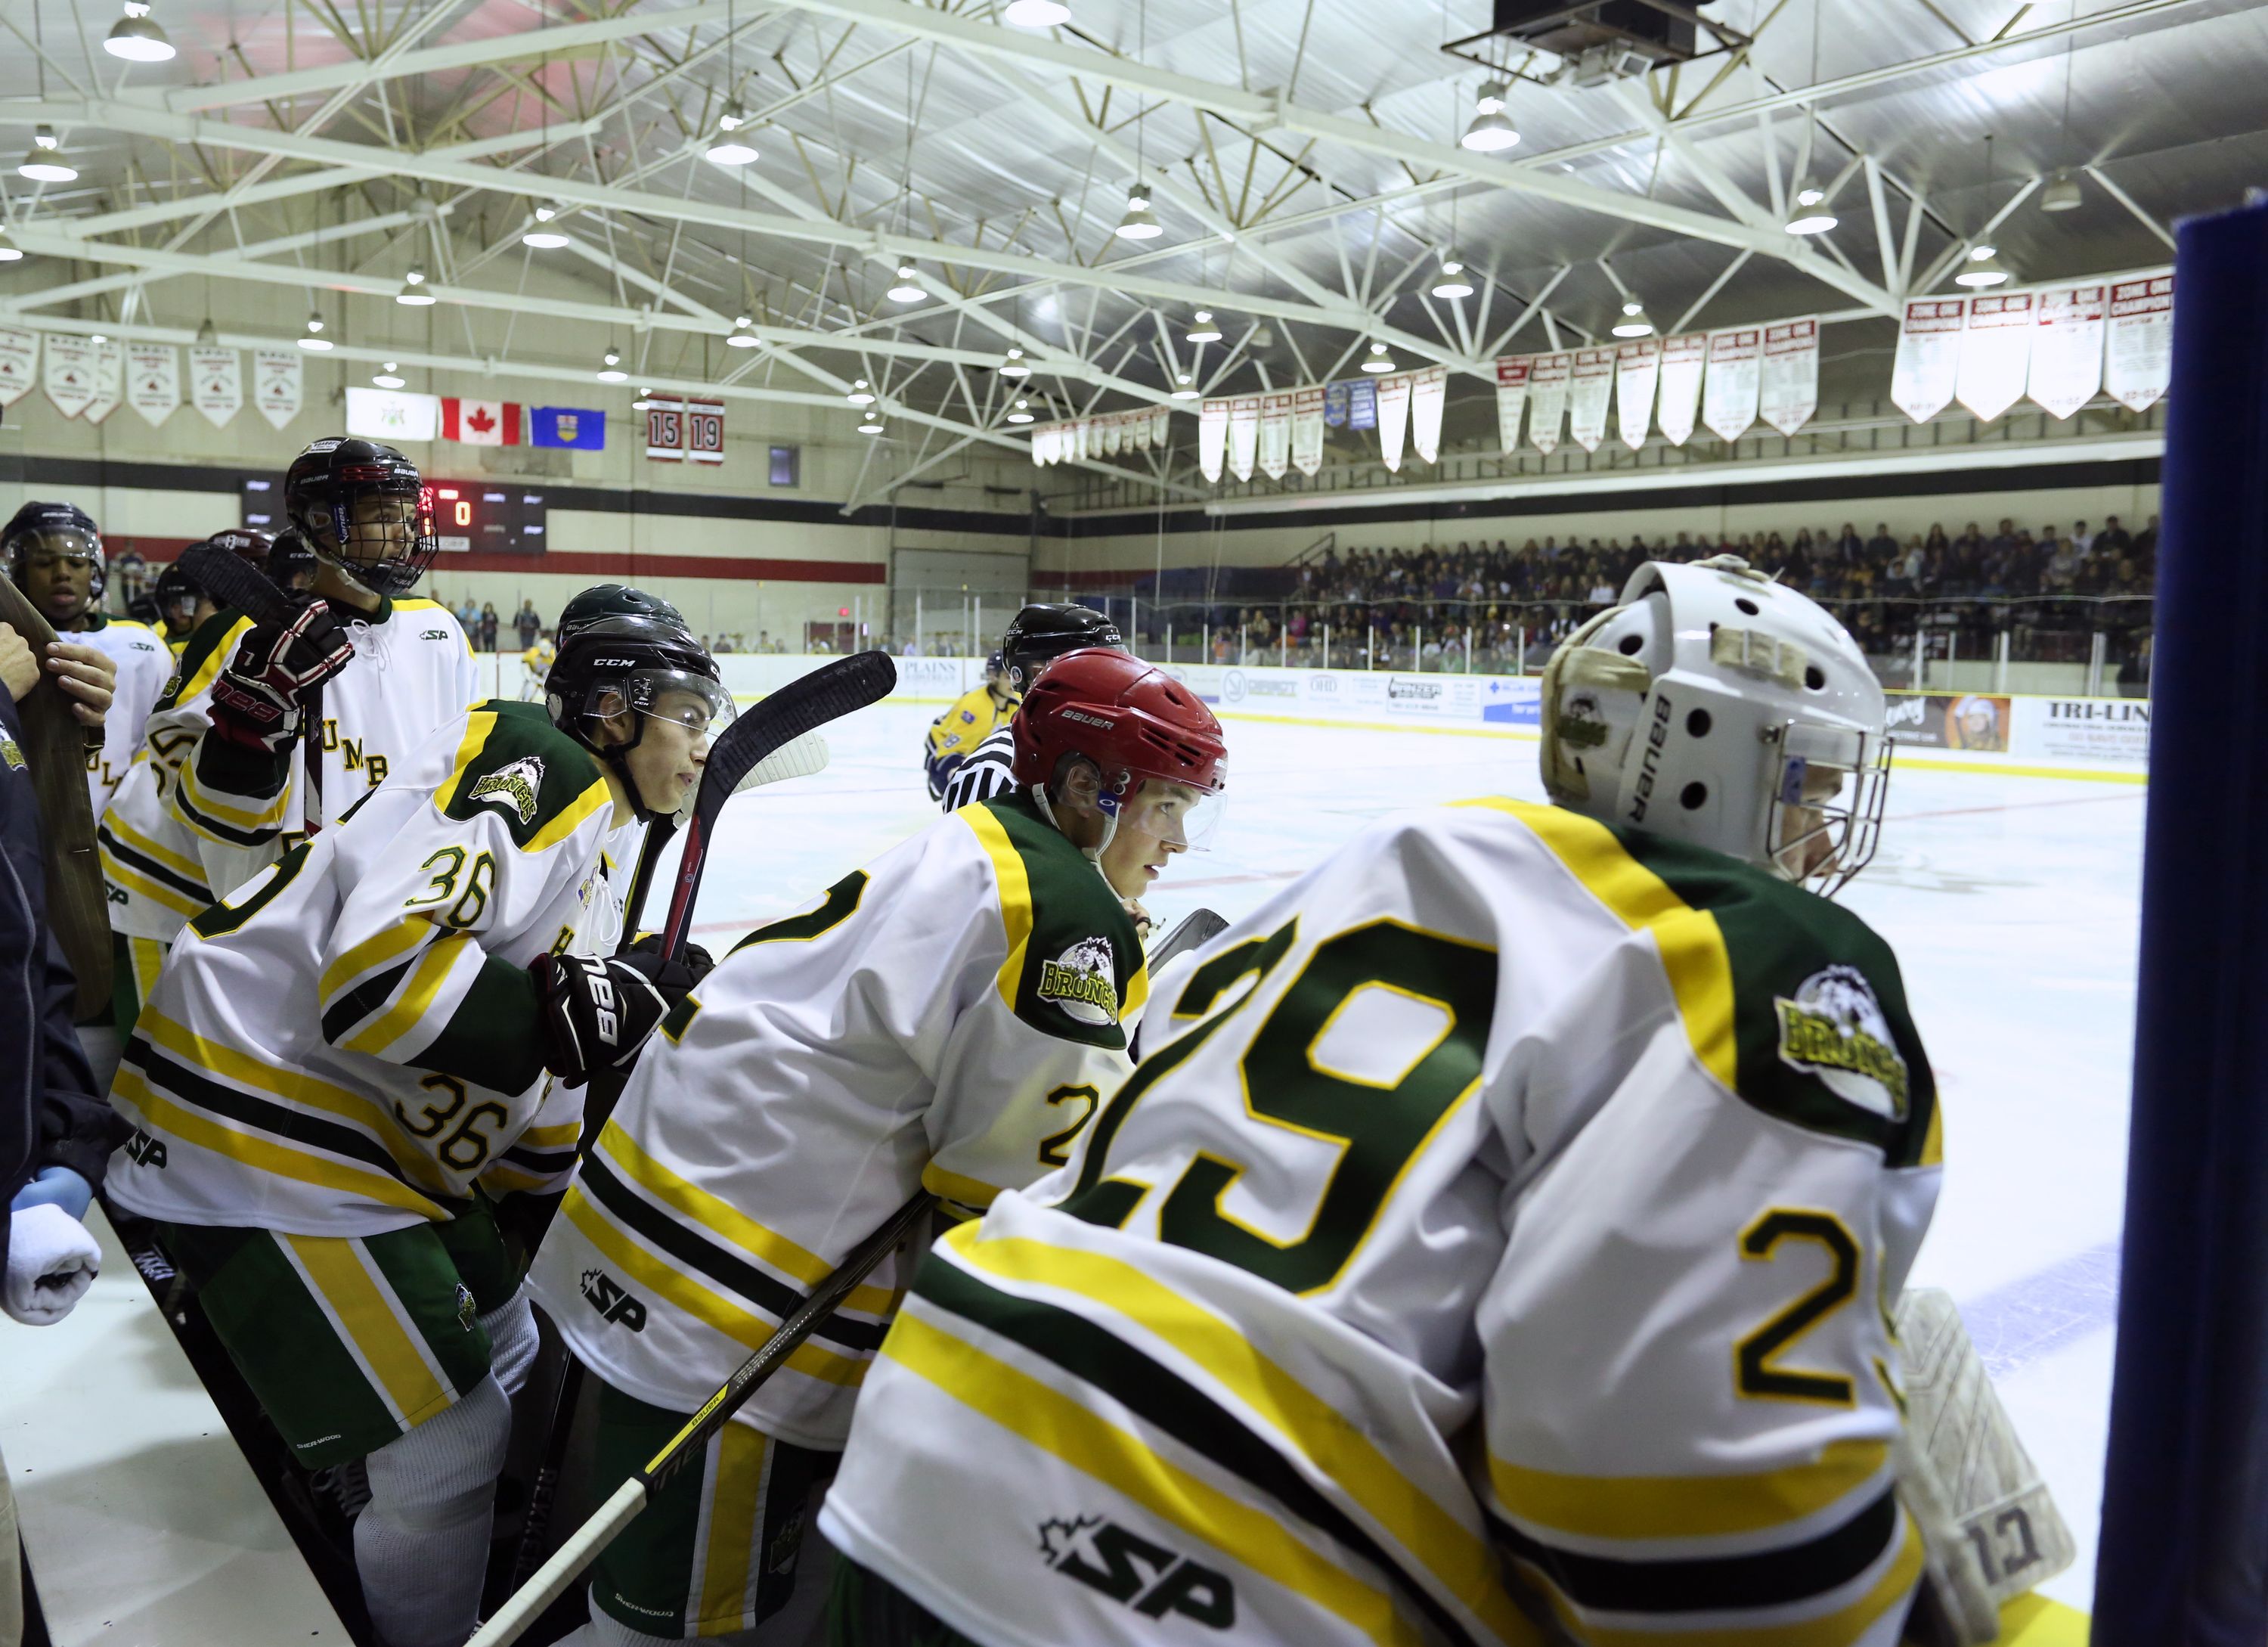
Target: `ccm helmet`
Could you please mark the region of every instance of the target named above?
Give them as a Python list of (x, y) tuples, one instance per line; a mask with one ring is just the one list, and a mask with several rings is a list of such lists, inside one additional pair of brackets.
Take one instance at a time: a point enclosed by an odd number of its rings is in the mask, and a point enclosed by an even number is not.
[[(558, 637), (556, 656), (545, 679), (546, 707), (552, 724), (585, 744), (617, 773), (639, 817), (650, 823), (661, 815), (648, 810), (626, 765), (627, 753), (643, 740), (645, 717), (655, 713), (666, 694), (691, 692), (707, 706), (703, 721), (733, 715), (733, 704), (711, 656), (681, 627), (647, 615), (600, 617)], [(609, 745), (600, 742), (598, 722), (627, 710), (633, 713), (633, 728), (627, 741)]]
[(397, 449), (359, 438), (331, 437), (313, 442), (291, 462), (284, 481), (284, 509), (318, 558), (331, 562), (364, 587), (381, 595), (401, 595), (414, 588), (439, 548), (430, 506), (418, 469)]
[[(1143, 792), (1149, 786), (1182, 785), (1209, 798), (1222, 795), (1226, 787), (1226, 746), (1219, 723), (1194, 692), (1158, 668), (1122, 652), (1088, 647), (1057, 656), (1026, 693), (1012, 722), (1014, 779), (1045, 806), (1070, 762), (1086, 761), (1101, 775), (1101, 806), (1108, 820), (1105, 844), (1123, 810), (1150, 800)], [(1181, 845), (1198, 846), (1218, 819), (1218, 805), (1199, 809), (1179, 831)]]
[(1012, 689), (1020, 692), (1028, 691), (1042, 668), (1050, 661), (1074, 649), (1094, 648), (1124, 649), (1121, 632), (1106, 615), (1076, 603), (1035, 603), (1024, 606), (1005, 629), (1000, 650)]
[(156, 579), (152, 596), (158, 620), (170, 625), (175, 623), (188, 624), (194, 620), (197, 605), (205, 593), (190, 574), (177, 561), (165, 566)]
[(652, 618), (690, 631), (681, 613), (672, 603), (635, 587), (615, 582), (591, 587), (570, 599), (561, 611), (555, 630), (555, 643), (563, 646), (572, 632), (602, 618), (625, 617)]
[(288, 593), (302, 592), (311, 587), (319, 568), (319, 560), (304, 536), (297, 528), (289, 528), (274, 537), (268, 557), (266, 571), (272, 580)]
[(1636, 570), (1616, 604), (1579, 628), (1554, 654), (1542, 678), (1542, 769), (1553, 801), (1596, 819), (1712, 848), (1831, 897), (1867, 863), (1877, 847), (1890, 760), (1883, 691), (1849, 632), (1815, 602), (1768, 579), (1736, 557), (1722, 556), (1689, 565), (1650, 561)]
[(101, 536), (92, 518), (76, 506), (60, 502), (28, 502), (20, 507), (0, 532), (0, 571), (21, 587), (28, 553), (37, 547), (62, 555), (85, 555), (92, 559), (89, 602), (99, 602), (106, 585), (107, 563)]

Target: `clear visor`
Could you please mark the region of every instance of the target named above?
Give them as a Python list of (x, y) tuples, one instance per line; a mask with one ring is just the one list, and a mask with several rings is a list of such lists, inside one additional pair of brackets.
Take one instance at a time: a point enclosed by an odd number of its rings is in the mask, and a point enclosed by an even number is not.
[(90, 570), (99, 562), (101, 550), (99, 541), (76, 528), (46, 528), (21, 535), (10, 545), (20, 565), (49, 569), (61, 565), (81, 571)]
[(638, 713), (673, 723), (700, 735), (714, 730), (720, 719), (726, 725), (736, 716), (736, 706), (730, 693), (718, 683), (689, 671), (654, 668), (635, 671), (621, 683), (609, 683), (595, 695), (590, 714), (595, 719), (618, 712), (620, 699)]
[(1878, 847), (1891, 757), (1891, 740), (1842, 729), (1791, 725), (1784, 728), (1773, 754), (1779, 766), (1767, 825), (1774, 865), (1784, 878), (1831, 897), (1872, 860)]
[(1183, 850), (1207, 851), (1226, 813), (1226, 794), (1209, 793), (1184, 785), (1145, 778), (1138, 782), (1130, 794), (1117, 803), (1118, 830), (1137, 832)]

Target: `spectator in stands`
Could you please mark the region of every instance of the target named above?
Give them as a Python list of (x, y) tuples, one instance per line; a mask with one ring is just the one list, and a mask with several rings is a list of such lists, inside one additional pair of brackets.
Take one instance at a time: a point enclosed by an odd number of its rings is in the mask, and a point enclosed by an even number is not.
[(1868, 559), (1876, 566), (1887, 566), (1899, 550), (1896, 541), (1891, 535), (1887, 522), (1878, 522), (1874, 535), (1867, 542), (1866, 550)]
[(501, 621), (492, 602), (486, 602), (481, 607), (477, 619), (477, 632), (475, 641), (475, 650), (483, 653), (494, 653)]
[(513, 623), (519, 637), (519, 647), (524, 650), (534, 646), (543, 627), (542, 621), (534, 607), (531, 600), (524, 598), (522, 605), (514, 617)]
[(454, 615), (469, 637), (476, 628), (479, 616), (479, 608), (468, 591), (455, 610)]
[(2123, 528), (2117, 514), (2106, 517), (2104, 527), (2095, 538), (2095, 546), (2098, 550), (2114, 556), (2126, 555), (2133, 546), (2133, 539)]
[(129, 541), (116, 553), (109, 557), (108, 566), (109, 583), (115, 587), (117, 598), (113, 603), (120, 612), (129, 612), (133, 603), (144, 595), (147, 576), (146, 562)]
[(2083, 519), (2075, 522), (2071, 536), (2071, 541), (2075, 552), (2083, 559), (2093, 556), (2095, 535), (2088, 531), (2087, 523)]

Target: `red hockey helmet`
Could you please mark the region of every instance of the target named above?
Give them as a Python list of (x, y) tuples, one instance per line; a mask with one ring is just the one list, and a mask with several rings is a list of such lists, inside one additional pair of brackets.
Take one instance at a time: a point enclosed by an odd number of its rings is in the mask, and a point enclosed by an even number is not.
[(1145, 780), (1187, 787), (1207, 795), (1219, 795), (1226, 788), (1226, 748), (1220, 724), (1194, 692), (1160, 670), (1120, 651), (1086, 647), (1056, 657), (1027, 691), (1012, 723), (1014, 748), (1013, 776), (1020, 786), (1047, 784), (1066, 756), (1084, 757), (1100, 768), (1106, 809), (1116, 813), (1131, 801)]

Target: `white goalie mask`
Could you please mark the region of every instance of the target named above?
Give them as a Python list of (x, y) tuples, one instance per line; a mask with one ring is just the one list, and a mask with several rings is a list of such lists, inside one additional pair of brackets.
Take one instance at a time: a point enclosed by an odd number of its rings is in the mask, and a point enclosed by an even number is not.
[(1808, 597), (1774, 583), (1733, 556), (1690, 564), (1648, 562), (1633, 572), (1617, 604), (1584, 624), (1556, 651), (1543, 676), (1543, 778), (1555, 802), (1603, 822), (1713, 848), (1830, 897), (1867, 865), (1877, 846), (1890, 759), (1883, 691), (1856, 643), (1837, 620)]

